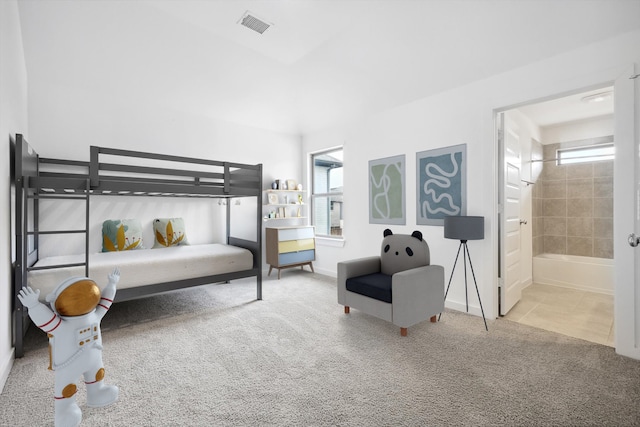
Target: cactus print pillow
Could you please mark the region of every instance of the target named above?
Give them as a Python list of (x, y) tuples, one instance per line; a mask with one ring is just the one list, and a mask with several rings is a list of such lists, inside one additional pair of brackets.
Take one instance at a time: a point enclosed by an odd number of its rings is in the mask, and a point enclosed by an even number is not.
[(153, 228), (155, 239), (153, 248), (159, 248), (175, 246), (181, 246), (188, 245), (184, 222), (182, 218), (157, 218), (153, 220)]
[(116, 220), (104, 220), (102, 228), (102, 233), (103, 239), (102, 252), (110, 252), (131, 250), (138, 249), (143, 249), (142, 228), (140, 221), (135, 219), (118, 219)]

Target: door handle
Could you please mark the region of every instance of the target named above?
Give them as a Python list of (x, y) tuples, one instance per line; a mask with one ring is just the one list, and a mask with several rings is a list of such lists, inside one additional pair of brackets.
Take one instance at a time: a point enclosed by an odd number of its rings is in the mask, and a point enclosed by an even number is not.
[(640, 238), (635, 235), (635, 233), (631, 233), (628, 237), (628, 242), (631, 247), (637, 247), (640, 243)]
[(526, 225), (527, 224), (527, 220), (520, 219), (519, 221), (520, 225), (524, 225), (522, 224)]

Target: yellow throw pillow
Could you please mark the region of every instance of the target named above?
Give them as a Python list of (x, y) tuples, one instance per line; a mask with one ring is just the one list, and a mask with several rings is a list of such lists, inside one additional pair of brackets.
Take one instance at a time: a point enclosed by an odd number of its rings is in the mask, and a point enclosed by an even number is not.
[(102, 228), (102, 233), (103, 239), (102, 252), (110, 252), (131, 250), (138, 249), (143, 249), (142, 228), (140, 221), (135, 219), (118, 219), (116, 220), (104, 220)]
[(153, 248), (159, 248), (175, 246), (181, 246), (188, 245), (184, 222), (182, 218), (156, 218), (153, 222), (153, 227), (155, 239)]

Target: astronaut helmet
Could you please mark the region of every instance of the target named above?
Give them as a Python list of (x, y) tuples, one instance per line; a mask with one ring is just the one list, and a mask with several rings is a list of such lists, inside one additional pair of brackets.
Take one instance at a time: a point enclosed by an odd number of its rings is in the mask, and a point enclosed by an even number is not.
[(51, 294), (47, 295), (46, 300), (54, 311), (61, 316), (79, 316), (84, 315), (93, 311), (99, 302), (101, 297), (100, 289), (94, 280), (85, 277), (72, 277), (61, 282)]

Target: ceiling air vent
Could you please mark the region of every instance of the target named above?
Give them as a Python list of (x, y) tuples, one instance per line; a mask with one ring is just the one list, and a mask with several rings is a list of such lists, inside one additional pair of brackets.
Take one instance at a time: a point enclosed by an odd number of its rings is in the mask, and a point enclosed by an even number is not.
[(247, 10), (238, 22), (240, 24), (252, 30), (262, 34), (274, 24), (265, 22), (265, 21), (257, 17)]

